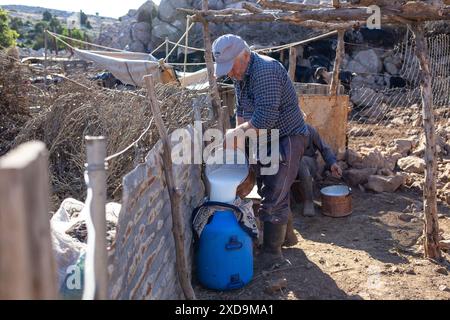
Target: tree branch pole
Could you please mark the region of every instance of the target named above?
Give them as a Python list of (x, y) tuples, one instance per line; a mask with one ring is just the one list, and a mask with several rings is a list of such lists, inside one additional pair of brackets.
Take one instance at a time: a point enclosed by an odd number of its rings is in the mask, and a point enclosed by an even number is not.
[(44, 46), (45, 50), (44, 57), (44, 84), (46, 88), (47, 86), (47, 78), (48, 72), (47, 74), (48, 60), (48, 38), (47, 29), (45, 29), (44, 32)]
[(183, 219), (181, 209), (181, 194), (180, 190), (177, 190), (173, 172), (171, 153), (171, 145), (166, 126), (164, 124), (161, 114), (159, 103), (156, 97), (153, 76), (149, 75), (144, 77), (144, 81), (147, 89), (147, 93), (153, 115), (163, 146), (163, 169), (170, 200), (173, 225), (172, 227), (172, 231), (174, 238), (176, 253), (176, 266), (180, 284), (186, 299), (191, 300), (195, 299), (195, 294), (190, 281), (190, 271), (187, 265), (186, 255), (184, 247)]
[(88, 233), (85, 267), (85, 288), (83, 295), (83, 300), (103, 300), (107, 299), (108, 281), (107, 263), (106, 226), (106, 213), (105, 209), (106, 203), (106, 167), (105, 163), (106, 153), (106, 141), (104, 137), (100, 136), (97, 137), (85, 136), (87, 158), (86, 173), (88, 178), (87, 183), (87, 205), (89, 205), (89, 216), (86, 217), (86, 225)]
[(338, 29), (338, 40), (337, 44), (336, 53), (332, 78), (330, 86), (330, 95), (332, 95), (336, 96), (339, 94), (340, 82), (339, 78), (340, 68), (341, 63), (344, 58), (345, 51), (344, 44), (344, 38), (345, 30), (340, 29), (339, 31)]
[[(221, 107), (221, 102), (217, 84), (216, 80), (214, 76), (214, 66), (212, 52), (212, 47), (211, 36), (209, 30), (209, 26), (207, 21), (203, 20), (202, 22), (203, 26), (203, 35), (205, 50), (205, 60), (207, 68), (211, 99), (214, 117), (218, 120), (218, 129), (224, 133), (227, 128), (225, 127), (224, 122), (224, 113)], [(204, 12), (208, 11), (208, 0), (202, 0), (202, 8)]]
[(423, 125), (426, 139), (425, 160), (426, 165), (424, 191), (424, 208), (425, 220), (424, 231), (425, 241), (424, 246), (425, 256), (429, 258), (436, 259), (440, 258), (441, 254), (439, 244), (439, 229), (437, 212), (436, 181), (437, 176), (436, 145), (435, 130), (433, 108), (433, 97), (431, 84), (432, 80), (430, 70), (429, 57), (427, 45), (424, 36), (423, 25), (419, 24), (412, 25), (415, 36), (416, 46), (415, 53), (419, 61), (421, 75), (420, 83), (422, 100), (423, 120)]
[(289, 48), (289, 69), (288, 71), (289, 77), (293, 83), (295, 80), (295, 74), (297, 62), (297, 48), (293, 46)]
[[(261, 0), (262, 4), (269, 5), (272, 9), (283, 10), (279, 12), (267, 11), (263, 11), (259, 13), (242, 12), (242, 8), (238, 10), (228, 9), (226, 11), (220, 10), (213, 10), (203, 11), (188, 9), (178, 9), (193, 15), (192, 21), (204, 21), (218, 23), (229, 23), (233, 22), (242, 23), (273, 21), (286, 22), (309, 27), (343, 29), (351, 27), (354, 24), (365, 24), (367, 19), (373, 14), (367, 11), (367, 7), (343, 7), (342, 5), (338, 8), (319, 6), (318, 8), (305, 10), (304, 5), (300, 4), (287, 3), (279, 1), (267, 1)], [(420, 1), (411, 1), (401, 6), (384, 6), (382, 13), (381, 22), (385, 24), (394, 23), (399, 23), (398, 17), (405, 19), (416, 21), (439, 20), (450, 20), (450, 6), (445, 6), (441, 7), (428, 3), (424, 3)]]

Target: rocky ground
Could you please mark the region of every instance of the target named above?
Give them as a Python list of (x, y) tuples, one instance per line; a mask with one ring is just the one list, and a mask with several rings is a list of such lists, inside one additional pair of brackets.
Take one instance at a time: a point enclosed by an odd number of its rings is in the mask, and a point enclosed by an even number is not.
[[(255, 269), (253, 281), (243, 289), (229, 292), (217, 292), (205, 289), (196, 282), (195, 291), (199, 299), (382, 299), (450, 299), (450, 255), (444, 252), (444, 259), (438, 263), (423, 258), (421, 240), (423, 225), (420, 212), (414, 211), (421, 196), (420, 192), (403, 188), (395, 193), (381, 193), (363, 192), (357, 189), (353, 195), (353, 212), (350, 216), (342, 218), (331, 218), (318, 213), (316, 217), (306, 218), (295, 212), (294, 228), (299, 241), (297, 245), (283, 249), (284, 256), (289, 259), (292, 265), (273, 272), (264, 272)], [(449, 207), (439, 206), (439, 224), (445, 235), (450, 236), (450, 211)]]
[[(298, 245), (283, 248), (284, 255), (290, 260), (291, 265), (272, 272), (255, 269), (253, 281), (243, 289), (229, 292), (218, 292), (207, 290), (195, 281), (195, 289), (199, 299), (419, 299), (450, 299), (450, 254), (444, 251), (442, 261), (431, 261), (423, 258), (423, 209), (422, 198), (424, 175), (424, 137), (421, 128), (412, 124), (403, 126), (381, 123), (374, 125), (349, 122), (350, 129), (360, 128), (349, 136), (349, 151), (339, 156), (344, 172), (344, 182), (353, 187), (352, 214), (343, 218), (332, 218), (320, 214), (320, 199), (316, 200), (317, 214), (314, 218), (304, 217), (294, 210), (294, 228), (299, 241)], [(437, 159), (439, 171), (437, 181), (439, 200), (438, 205), (440, 234), (443, 239), (450, 239), (450, 132), (448, 118), (439, 117), (436, 124), (437, 128), (436, 137), (439, 146)], [(405, 123), (417, 121), (413, 115), (420, 110), (412, 109), (396, 110), (396, 119), (402, 119)], [(328, 177), (319, 184), (324, 185), (337, 183)], [(353, 134), (363, 131), (364, 135)]]

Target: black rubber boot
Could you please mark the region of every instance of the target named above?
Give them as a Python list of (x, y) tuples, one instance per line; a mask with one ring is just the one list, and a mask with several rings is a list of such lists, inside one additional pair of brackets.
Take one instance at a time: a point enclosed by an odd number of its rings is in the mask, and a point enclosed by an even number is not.
[(283, 246), (293, 246), (297, 244), (298, 242), (297, 236), (295, 234), (293, 226), (293, 214), (294, 213), (290, 212), (288, 217), (288, 221), (286, 231), (285, 242), (284, 240)]
[(286, 236), (286, 232), (287, 224), (275, 224), (267, 222), (264, 222), (263, 243), (263, 252), (261, 256), (261, 260), (263, 269), (273, 269), (278, 267), (282, 265), (285, 261), (282, 252), (281, 248)]
[(313, 182), (312, 177), (309, 176), (302, 181), (301, 186), (303, 198), (302, 210), (302, 214), (305, 216), (309, 217), (316, 216), (313, 199), (314, 201)]

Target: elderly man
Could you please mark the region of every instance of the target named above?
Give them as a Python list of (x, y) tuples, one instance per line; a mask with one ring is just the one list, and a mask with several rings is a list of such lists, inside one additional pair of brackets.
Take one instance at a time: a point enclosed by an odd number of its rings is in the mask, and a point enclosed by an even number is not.
[[(213, 52), (215, 60), (215, 77), (229, 76), (234, 82), (236, 101), (236, 128), (226, 133), (234, 136), (236, 130), (246, 131), (253, 129), (259, 134), (259, 129), (279, 129), (279, 146), (280, 162), (278, 171), (272, 175), (263, 175), (261, 169), (262, 165), (259, 161), (254, 167), (257, 176), (258, 192), (262, 199), (260, 207), (259, 216), (264, 225), (262, 263), (264, 268), (276, 266), (284, 261), (281, 248), (285, 239), (288, 217), (290, 210), (290, 187), (296, 178), (299, 168), (299, 161), (303, 154), (307, 140), (308, 133), (298, 101), (294, 87), (284, 67), (277, 60), (252, 52), (246, 42), (238, 36), (227, 34), (216, 39), (213, 44)], [(270, 144), (266, 147), (270, 150)]]

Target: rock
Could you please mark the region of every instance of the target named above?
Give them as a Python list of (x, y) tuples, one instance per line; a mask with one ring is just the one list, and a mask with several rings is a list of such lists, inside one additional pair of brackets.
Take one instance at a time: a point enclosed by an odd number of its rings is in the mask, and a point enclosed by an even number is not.
[(373, 106), (365, 108), (365, 109), (360, 112), (360, 115), (367, 118), (377, 120), (381, 120), (384, 115), (388, 109), (386, 108), (390, 108), (385, 104), (383, 103), (381, 104), (374, 104)]
[(151, 24), (152, 18), (157, 15), (157, 8), (153, 1), (147, 1), (139, 7), (135, 15), (137, 16), (137, 22), (146, 22), (150, 24)]
[(352, 186), (356, 186), (360, 184), (364, 184), (367, 183), (369, 176), (375, 174), (377, 170), (376, 168), (367, 168), (363, 169), (352, 169), (344, 171), (344, 177), (348, 183)]
[(413, 141), (409, 139), (398, 139), (394, 140), (394, 146), (390, 149), (391, 153), (398, 153), (402, 155), (403, 156), (407, 156), (413, 147)]
[(416, 274), (415, 270), (413, 269), (415, 268), (409, 267), (405, 269), (404, 272), (405, 274), (414, 275)]
[(399, 215), (399, 219), (405, 222), (410, 222), (414, 217), (415, 219), (415, 216), (407, 213), (402, 213)]
[(288, 283), (287, 279), (285, 278), (278, 278), (280, 279), (271, 280), (266, 282), (266, 285), (264, 291), (269, 294), (272, 294), (286, 288)]
[(356, 73), (375, 74), (381, 73), (383, 66), (380, 58), (374, 50), (370, 49), (368, 50), (364, 50), (357, 53), (349, 63), (347, 67), (349, 70)]
[(388, 176), (392, 176), (394, 175), (393, 171), (388, 168), (382, 168), (377, 171), (377, 175)]
[(395, 192), (400, 186), (404, 184), (405, 180), (404, 176), (401, 175), (389, 176), (369, 175), (367, 184), (364, 187), (367, 189), (377, 192)]
[(148, 44), (151, 40), (151, 26), (149, 23), (145, 22), (139, 22), (133, 25), (131, 30), (133, 39), (139, 41), (145, 45), (149, 45)]
[(425, 161), (421, 158), (414, 156), (410, 156), (403, 158), (399, 159), (397, 163), (400, 168), (401, 169), (406, 172), (415, 173), (420, 173), (418, 174), (424, 173), (425, 167)]
[(361, 88), (361, 86), (357, 87), (357, 85), (352, 82), (352, 88), (350, 97), (351, 101), (356, 105), (354, 106), (367, 106), (374, 101), (379, 101), (374, 99), (378, 99), (379, 95), (376, 91), (368, 87)]
[(434, 269), (435, 272), (443, 275), (448, 275), (448, 272), (446, 268), (444, 267), (436, 267), (438, 268)]
[(371, 149), (363, 149), (360, 153), (364, 156), (363, 157), (361, 164), (363, 168), (374, 168), (378, 169), (386, 167), (385, 166), (385, 160), (383, 156), (379, 150), (375, 148)]
[(348, 164), (349, 165), (353, 167), (358, 164), (359, 166), (362, 162), (362, 156), (357, 152), (351, 149), (348, 149), (346, 153), (346, 154), (345, 158)]
[(382, 153), (385, 160), (385, 167), (390, 170), (394, 170), (398, 160), (399, 159), (403, 157), (400, 153), (392, 153), (388, 152), (386, 153)]
[(442, 291), (450, 292), (450, 288), (445, 285), (439, 285), (439, 290)]
[(178, 41), (179, 37), (179, 30), (173, 26), (167, 23), (165, 23), (160, 20), (156, 18), (153, 20), (152, 31), (152, 35), (153, 37), (161, 39), (162, 41), (167, 37), (172, 41)]
[(142, 42), (138, 41), (134, 41), (128, 46), (127, 47), (128, 50), (134, 52), (146, 52), (146, 48), (144, 44)]
[(399, 71), (401, 68), (402, 64), (402, 60), (401, 56), (397, 55), (388, 55), (384, 60), (383, 62), (385, 70), (391, 75), (398, 75)]
[(393, 266), (390, 271), (393, 273), (400, 273), (400, 270), (398, 266)]

